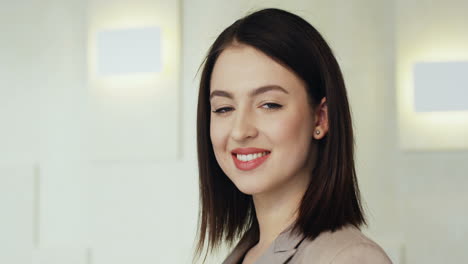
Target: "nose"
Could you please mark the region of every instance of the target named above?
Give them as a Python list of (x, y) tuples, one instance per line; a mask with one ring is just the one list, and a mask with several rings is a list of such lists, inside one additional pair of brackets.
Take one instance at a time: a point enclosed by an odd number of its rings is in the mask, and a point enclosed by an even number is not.
[(256, 126), (255, 117), (252, 113), (247, 112), (249, 111), (244, 111), (238, 110), (233, 125), (231, 133), (231, 137), (236, 141), (243, 141), (249, 138), (253, 138), (257, 136), (258, 134), (258, 130)]

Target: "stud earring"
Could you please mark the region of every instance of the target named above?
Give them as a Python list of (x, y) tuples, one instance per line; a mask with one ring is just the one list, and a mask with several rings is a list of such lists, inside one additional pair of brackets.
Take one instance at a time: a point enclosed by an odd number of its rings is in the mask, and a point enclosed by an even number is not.
[(320, 130), (316, 130), (315, 133), (317, 135), (321, 134), (320, 133)]

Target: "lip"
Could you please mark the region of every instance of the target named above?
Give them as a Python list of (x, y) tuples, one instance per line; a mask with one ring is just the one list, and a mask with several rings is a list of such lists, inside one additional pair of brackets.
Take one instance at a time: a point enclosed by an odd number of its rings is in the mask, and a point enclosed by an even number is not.
[(262, 164), (267, 160), (271, 153), (271, 152), (267, 151), (270, 152), (266, 154), (266, 155), (256, 159), (248, 161), (242, 161), (238, 159), (237, 158), (237, 154), (233, 153), (232, 153), (231, 157), (232, 156), (235, 166), (240, 170), (247, 171), (252, 170), (258, 167)]
[(232, 154), (242, 154), (244, 155), (257, 153), (266, 152), (271, 152), (270, 150), (257, 148), (251, 147), (247, 148), (237, 148), (231, 151)]

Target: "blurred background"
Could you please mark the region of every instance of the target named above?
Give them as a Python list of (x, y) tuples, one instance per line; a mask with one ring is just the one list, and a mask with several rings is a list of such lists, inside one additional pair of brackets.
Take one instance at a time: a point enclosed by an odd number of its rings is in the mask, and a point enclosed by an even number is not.
[[(397, 264), (468, 263), (466, 248), (468, 241), (468, 172), (468, 108), (442, 111), (414, 111), (413, 66), (420, 62), (468, 61), (468, 2), (464, 0), (433, 1), (315, 0), (302, 1), (152, 0), (1, 0), (0, 11), (0, 263), (11, 264), (35, 263), (48, 264), (108, 264), (191, 263), (198, 218), (198, 189), (196, 150), (196, 105), (199, 77), (197, 71), (209, 47), (221, 31), (240, 17), (264, 7), (278, 7), (302, 16), (321, 32), (332, 48), (343, 70), (353, 114), (356, 137), (357, 170), (369, 223), (364, 232), (380, 244)], [(440, 87), (443, 94), (468, 100), (467, 86), (453, 94), (448, 87)], [(221, 263), (229, 249), (222, 249), (206, 263)]]

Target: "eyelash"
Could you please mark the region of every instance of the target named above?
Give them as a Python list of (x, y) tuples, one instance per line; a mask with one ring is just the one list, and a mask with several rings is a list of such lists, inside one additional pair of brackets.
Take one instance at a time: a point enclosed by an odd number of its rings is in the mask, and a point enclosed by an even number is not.
[[(266, 108), (266, 110), (271, 111), (269, 110), (274, 110), (278, 109), (282, 107), (283, 106), (275, 103), (266, 103), (261, 106), (267, 105), (274, 106), (273, 108)], [(222, 108), (216, 109), (216, 110), (211, 112), (218, 114), (224, 114), (228, 112), (224, 111), (223, 113), (223, 110), (228, 109), (232, 109), (232, 107), (224, 107)]]

